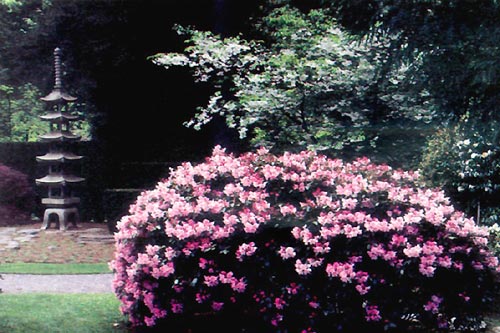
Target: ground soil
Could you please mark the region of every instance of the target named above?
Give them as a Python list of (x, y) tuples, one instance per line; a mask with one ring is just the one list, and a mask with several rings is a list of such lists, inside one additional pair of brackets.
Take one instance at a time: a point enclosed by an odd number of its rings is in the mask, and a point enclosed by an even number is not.
[[(19, 249), (4, 249), (0, 254), (0, 262), (55, 263), (97, 263), (108, 262), (113, 259), (114, 244), (107, 242), (92, 242), (82, 243), (79, 239), (79, 234), (85, 233), (86, 230), (92, 229), (94, 233), (101, 233), (104, 235), (110, 235), (109, 231), (106, 224), (98, 223), (84, 223), (78, 223), (77, 228), (70, 228), (66, 231), (58, 231), (53, 225), (51, 229), (40, 231), (39, 235), (28, 242), (21, 243)], [(36, 223), (27, 223), (12, 225), (8, 227), (13, 227), (27, 229), (39, 229), (41, 226), (41, 222)], [(102, 231), (97, 230), (96, 228), (102, 229)]]

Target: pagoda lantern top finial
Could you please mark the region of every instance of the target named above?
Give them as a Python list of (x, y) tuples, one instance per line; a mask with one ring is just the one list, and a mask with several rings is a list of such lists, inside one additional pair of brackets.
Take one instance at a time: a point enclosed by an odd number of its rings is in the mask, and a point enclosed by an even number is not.
[(60, 57), (62, 52), (60, 48), (58, 46), (54, 51), (54, 60), (55, 80), (55, 84), (54, 89), (59, 89), (59, 91), (62, 87), (61, 74), (61, 61)]
[(54, 66), (55, 84), (52, 92), (48, 95), (40, 99), (47, 102), (72, 102), (77, 100), (77, 98), (69, 95), (63, 91), (62, 86), (61, 57), (62, 53), (61, 49), (58, 47), (54, 49)]

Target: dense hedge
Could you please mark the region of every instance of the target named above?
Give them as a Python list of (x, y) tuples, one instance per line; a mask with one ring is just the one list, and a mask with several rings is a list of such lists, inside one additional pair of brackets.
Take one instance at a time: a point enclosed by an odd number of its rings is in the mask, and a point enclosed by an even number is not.
[(4, 165), (0, 163), (0, 225), (6, 225), (21, 222), (29, 222), (31, 213), (34, 207), (34, 203), (35, 193), (30, 185), (26, 175), (18, 171)]
[[(276, 156), (263, 149), (235, 157), (216, 146), (211, 157), (196, 166), (185, 162), (158, 184), (155, 189), (142, 193), (131, 207), (129, 215), (121, 218), (116, 235), (116, 259), (111, 263), (115, 272), (114, 289), (133, 326), (172, 327), (174, 322), (207, 316), (217, 319), (237, 316), (255, 324), (254, 317), (264, 320), (257, 332), (309, 332), (402, 330), (413, 321), (430, 328), (451, 329), (479, 318), (490, 300), (498, 268), (498, 260), (487, 249), (487, 229), (476, 226), (472, 220), (452, 207), (442, 191), (420, 187), (417, 173), (394, 170), (385, 165), (375, 165), (365, 158), (346, 163), (309, 152)], [(226, 331), (237, 332), (242, 327), (225, 327)]]

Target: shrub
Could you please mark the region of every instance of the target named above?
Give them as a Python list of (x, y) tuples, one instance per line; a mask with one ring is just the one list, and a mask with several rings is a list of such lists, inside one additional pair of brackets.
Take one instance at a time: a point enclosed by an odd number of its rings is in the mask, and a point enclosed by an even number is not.
[(217, 146), (211, 156), (202, 164), (183, 163), (152, 190), (143, 192), (118, 224), (115, 259), (111, 265), (115, 272), (114, 289), (122, 304), (121, 308), (135, 327), (172, 325), (173, 321), (207, 314), (219, 319), (239, 315), (246, 318), (262, 318), (267, 326), (259, 327), (259, 332), (283, 332), (378, 331), (403, 328), (412, 320), (429, 327), (451, 328), (480, 317), (490, 299), (499, 262), (487, 249), (488, 229), (476, 225), (460, 211), (456, 211), (442, 191), (420, 187), (417, 173), (395, 170), (385, 165), (374, 165), (367, 158), (348, 163), (307, 152), (276, 156), (263, 149), (235, 157)]
[(0, 224), (9, 224), (15, 222), (24, 221), (29, 219), (29, 212), (33, 207), (35, 195), (26, 175), (7, 166), (0, 164)]
[(465, 210), (472, 214), (482, 209), (481, 214), (485, 223), (492, 217), (492, 210), (498, 208), (498, 198), (500, 191), (500, 146), (499, 142), (500, 134), (498, 121), (492, 120), (487, 123), (471, 119), (466, 114), (457, 124), (437, 131), (428, 141), (420, 167), (423, 175), (431, 185), (442, 187), (451, 198)]

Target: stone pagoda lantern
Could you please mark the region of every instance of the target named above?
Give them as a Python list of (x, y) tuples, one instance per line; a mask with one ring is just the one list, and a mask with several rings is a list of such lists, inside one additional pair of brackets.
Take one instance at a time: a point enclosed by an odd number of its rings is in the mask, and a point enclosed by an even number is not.
[(48, 144), (48, 151), (45, 155), (36, 157), (37, 161), (48, 168), (48, 174), (42, 178), (36, 179), (36, 185), (48, 187), (47, 197), (42, 199), (42, 204), (46, 207), (43, 219), (42, 229), (47, 229), (54, 220), (61, 230), (66, 230), (69, 221), (75, 226), (79, 218), (78, 206), (80, 199), (74, 195), (73, 185), (84, 181), (84, 179), (71, 174), (71, 164), (83, 157), (72, 153), (70, 143), (81, 140), (79, 136), (71, 133), (71, 122), (77, 120), (78, 116), (71, 114), (68, 108), (69, 104), (77, 100), (63, 91), (61, 77), (61, 50), (57, 47), (54, 52), (55, 64), (55, 85), (52, 93), (40, 99), (48, 104), (48, 112), (40, 117), (51, 125), (49, 133), (40, 136), (40, 139)]

